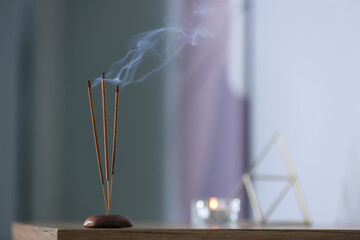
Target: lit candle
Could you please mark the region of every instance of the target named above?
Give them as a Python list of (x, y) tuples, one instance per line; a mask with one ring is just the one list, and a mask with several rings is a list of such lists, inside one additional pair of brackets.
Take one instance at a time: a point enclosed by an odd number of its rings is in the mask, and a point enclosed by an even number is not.
[(213, 197), (209, 199), (209, 206), (211, 210), (216, 210), (218, 206), (218, 202), (217, 198)]
[(192, 224), (222, 224), (227, 223), (236, 222), (238, 218), (238, 214), (240, 210), (240, 200), (236, 198), (220, 198), (212, 197), (208, 199), (201, 199), (193, 201), (192, 208)]

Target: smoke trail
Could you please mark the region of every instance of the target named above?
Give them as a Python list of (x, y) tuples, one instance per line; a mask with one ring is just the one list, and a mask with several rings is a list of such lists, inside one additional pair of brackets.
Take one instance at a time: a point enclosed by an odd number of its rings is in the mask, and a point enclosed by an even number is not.
[[(109, 67), (105, 76), (105, 81), (124, 87), (133, 83), (137, 83), (143, 81), (151, 75), (157, 72), (166, 66), (181, 50), (185, 45), (189, 44), (193, 46), (196, 46), (200, 44), (206, 39), (213, 36), (210, 30), (200, 21), (197, 26), (193, 26), (190, 24), (183, 24), (180, 26), (165, 27), (158, 29), (145, 32), (134, 36), (127, 53), (123, 58), (115, 62)], [(152, 58), (150, 62), (153, 64), (151, 69), (141, 76), (135, 77), (135, 73), (145, 58)], [(200, 16), (213, 12), (203, 6), (194, 11), (194, 15)], [(101, 82), (101, 77), (96, 77), (92, 86), (95, 86)]]

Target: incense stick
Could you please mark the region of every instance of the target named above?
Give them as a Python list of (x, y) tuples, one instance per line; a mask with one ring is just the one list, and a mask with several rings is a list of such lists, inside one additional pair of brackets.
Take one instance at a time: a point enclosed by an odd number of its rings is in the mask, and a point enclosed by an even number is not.
[(107, 214), (109, 213), (107, 198), (105, 192), (104, 180), (103, 175), (102, 166), (101, 162), (99, 146), (98, 139), (97, 130), (96, 126), (94, 110), (92, 97), (91, 84), (89, 80), (88, 83), (88, 91), (90, 108), (92, 121), (93, 130), (94, 140), (97, 158), (98, 164), (99, 173), (101, 181), (106, 210)]
[[(107, 195), (109, 201), (109, 183), (110, 179), (109, 172), (109, 165), (108, 146), (107, 127), (107, 117), (106, 102), (106, 98), (105, 75), (106, 74), (102, 73), (102, 80), (101, 84), (102, 88), (102, 95), (103, 115), (103, 119), (104, 139), (104, 143), (105, 163), (105, 168), (107, 184)], [(110, 212), (107, 213), (110, 214)]]
[(111, 209), (112, 191), (113, 187), (113, 183), (115, 168), (115, 160), (116, 150), (117, 134), (118, 116), (119, 95), (119, 87), (117, 84), (115, 94), (115, 103), (114, 120), (113, 139), (112, 163), (111, 182), (111, 186), (109, 204), (109, 212)]

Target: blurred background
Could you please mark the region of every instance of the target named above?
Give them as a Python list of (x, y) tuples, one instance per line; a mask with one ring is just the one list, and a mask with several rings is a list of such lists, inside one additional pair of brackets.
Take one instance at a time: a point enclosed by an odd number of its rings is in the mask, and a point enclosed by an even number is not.
[[(86, 80), (92, 80), (126, 54), (131, 37), (139, 33), (163, 27), (172, 23), (201, 24), (210, 28), (212, 35), (196, 46), (185, 45), (167, 66), (141, 83), (133, 84), (121, 90), (120, 95), (117, 165), (113, 197), (112, 211), (129, 216), (135, 221), (158, 221), (185, 222), (190, 220), (190, 200), (197, 197), (227, 197), (246, 168), (275, 132), (281, 131), (285, 136), (314, 224), (345, 224), (356, 225), (360, 223), (359, 159), (360, 129), (357, 125), (360, 119), (360, 111), (357, 107), (360, 72), (357, 62), (360, 58), (360, 14), (360, 2), (356, 0), (244, 0), (232, 1), (190, 0), (178, 1), (152, 0), (121, 1), (77, 0), (66, 1), (46, 0), (1, 0), (0, 5), (0, 70), (1, 74), (0, 101), (0, 239), (9, 239), (11, 221), (82, 221), (89, 216), (105, 213), (96, 161), (86, 84)], [(274, 215), (276, 219), (301, 219), (296, 199), (288, 198)], [(101, 96), (99, 87), (93, 87), (98, 129), (101, 137)], [(266, 205), (275, 191), (260, 184), (255, 185), (258, 196)], [(108, 124), (112, 130), (113, 86), (108, 84)], [(266, 171), (273, 173), (281, 169), (274, 152), (273, 159), (267, 159)], [(241, 217), (253, 217), (245, 196), (241, 195)], [(193, 19), (193, 13), (200, 13), (201, 18)], [(137, 72), (145, 73), (146, 63)]]

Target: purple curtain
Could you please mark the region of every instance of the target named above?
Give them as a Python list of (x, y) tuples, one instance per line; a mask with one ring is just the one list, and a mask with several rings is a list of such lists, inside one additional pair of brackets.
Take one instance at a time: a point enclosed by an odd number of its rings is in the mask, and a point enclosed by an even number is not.
[[(180, 199), (182, 219), (189, 220), (190, 213), (189, 208), (191, 199), (201, 197), (227, 197), (241, 176), (245, 165), (245, 133), (244, 124), (245, 120), (244, 109), (244, 96), (237, 96), (231, 91), (229, 81), (229, 63), (231, 51), (229, 41), (231, 27), (231, 20), (225, 8), (231, 8), (226, 4), (232, 1), (190, 1), (183, 1), (183, 19), (190, 19), (195, 7), (205, 3), (208, 8), (226, 12), (222, 14), (214, 14), (205, 15), (201, 20), (211, 26), (211, 30), (215, 37), (210, 41), (206, 41), (198, 47), (186, 46), (183, 52), (179, 66), (181, 93), (179, 103), (178, 146), (179, 158), (179, 177)], [(235, 81), (244, 81), (244, 79), (235, 79)]]

